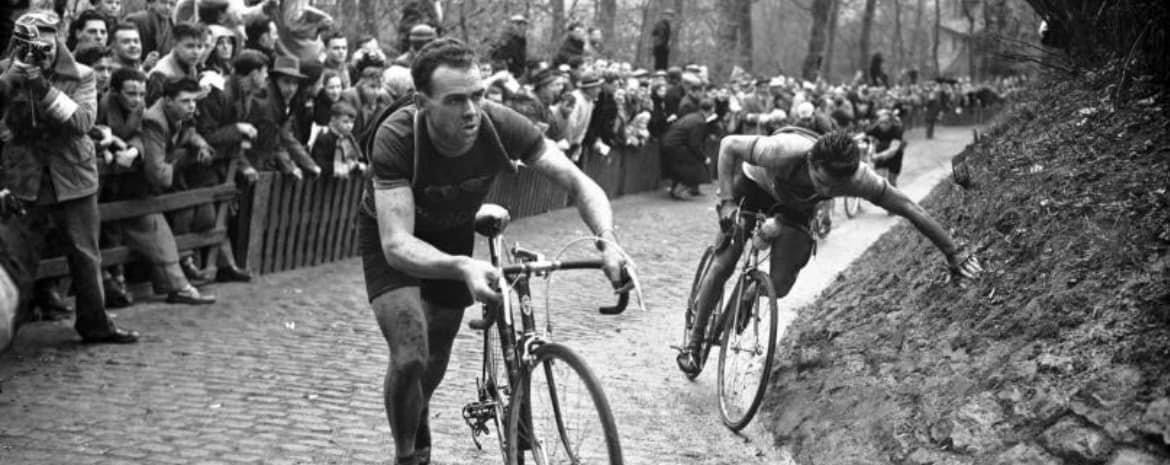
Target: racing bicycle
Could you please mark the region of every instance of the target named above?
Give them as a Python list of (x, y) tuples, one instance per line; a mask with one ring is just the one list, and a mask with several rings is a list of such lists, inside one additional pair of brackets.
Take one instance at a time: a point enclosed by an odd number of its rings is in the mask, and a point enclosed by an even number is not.
[[(517, 245), (505, 253), (502, 234), (509, 220), (507, 209), (490, 203), (479, 210), (475, 222), (475, 230), (488, 238), (491, 263), (500, 271), (501, 280), (498, 284), (504, 298), (498, 303), (483, 304), (483, 317), (469, 323), (472, 329), (484, 332), (482, 369), (477, 379), (477, 400), (466, 405), (461, 413), (471, 430), (473, 442), (482, 449), (479, 437), (493, 434), (497, 437), (505, 465), (525, 464), (527, 458), (537, 465), (569, 464), (602, 464), (619, 465), (623, 463), (620, 441), (614, 417), (600, 383), (583, 359), (566, 346), (546, 339), (538, 333), (530, 285), (532, 277), (546, 277), (555, 270), (602, 269), (602, 260), (561, 261), (551, 260)], [(629, 290), (620, 293), (616, 306), (599, 308), (602, 314), (615, 315), (624, 312), (629, 300)], [(628, 268), (622, 275), (629, 282)], [(507, 257), (518, 263), (505, 264)], [(519, 321), (514, 320), (519, 309)]]
[[(739, 431), (748, 424), (757, 412), (766, 389), (777, 345), (778, 317), (777, 297), (770, 276), (760, 268), (770, 257), (770, 244), (779, 227), (767, 214), (739, 210), (735, 213), (736, 223), (730, 232), (721, 235), (722, 241), (706, 248), (699, 262), (687, 303), (682, 347), (688, 347), (690, 334), (698, 313), (697, 303), (701, 286), (707, 280), (718, 252), (731, 245), (730, 241), (748, 242), (738, 270), (727, 282), (735, 283), (729, 295), (719, 288), (700, 347), (698, 364), (704, 365), (714, 344), (720, 346), (717, 376), (717, 395), (722, 422), (733, 431)], [(692, 380), (698, 375), (694, 373), (686, 375)]]

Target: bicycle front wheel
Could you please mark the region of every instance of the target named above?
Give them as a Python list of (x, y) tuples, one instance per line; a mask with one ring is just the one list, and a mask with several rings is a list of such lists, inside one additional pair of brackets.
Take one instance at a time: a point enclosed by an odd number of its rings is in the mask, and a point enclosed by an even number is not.
[(720, 413), (724, 424), (733, 431), (739, 431), (749, 423), (757, 411), (765, 393), (777, 344), (778, 318), (777, 299), (775, 290), (768, 275), (762, 271), (754, 270), (740, 279), (736, 292), (731, 296), (732, 302), (731, 309), (724, 314), (723, 336), (719, 359), (717, 387)]
[[(573, 464), (623, 464), (622, 456), (615, 420), (600, 384), (581, 358), (566, 347), (555, 343), (545, 343), (534, 351), (536, 362), (527, 369), (513, 391), (508, 416), (508, 455), (510, 464), (533, 463), (540, 465)], [(524, 457), (530, 457), (532, 461), (527, 463)]]

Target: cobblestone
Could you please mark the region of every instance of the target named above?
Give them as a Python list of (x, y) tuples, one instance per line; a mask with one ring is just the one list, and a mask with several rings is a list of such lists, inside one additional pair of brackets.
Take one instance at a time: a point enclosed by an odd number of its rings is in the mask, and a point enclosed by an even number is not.
[[(0, 465), (33, 465), (142, 463), (159, 464), (389, 464), (394, 453), (380, 398), (387, 352), (367, 304), (359, 259), (316, 267), (261, 277), (253, 284), (216, 286), (219, 303), (206, 307), (168, 306), (159, 297), (116, 312), (120, 324), (144, 331), (145, 339), (135, 346), (81, 346), (68, 323), (40, 323), (24, 328), (13, 351), (0, 359)], [(769, 436), (749, 427), (748, 438), (728, 432), (720, 423), (715, 402), (712, 370), (690, 383), (674, 367), (672, 348), (681, 335), (681, 310), (699, 252), (714, 230), (713, 200), (674, 202), (657, 192), (616, 200), (615, 212), (625, 246), (639, 264), (648, 311), (631, 310), (617, 317), (598, 316), (595, 305), (613, 300), (601, 274), (560, 274), (550, 283), (554, 336), (583, 356), (600, 378), (615, 411), (627, 464), (723, 464), (786, 463)], [(473, 400), (481, 347), (479, 336), (464, 328), (457, 340), (450, 371), (433, 402), (434, 460), (440, 464), (500, 463), (494, 443), (476, 451), (459, 412), (465, 402)], [(583, 236), (586, 230), (572, 209), (514, 221), (508, 239), (551, 255), (570, 238)], [(959, 152), (970, 130), (944, 128), (936, 141), (909, 144), (908, 170), (939, 170), (947, 155)], [(851, 221), (860, 227), (886, 218), (869, 209), (869, 217)], [(823, 277), (803, 277), (798, 289)], [(834, 260), (825, 253), (813, 262)], [(589, 250), (587, 243), (573, 250)]]

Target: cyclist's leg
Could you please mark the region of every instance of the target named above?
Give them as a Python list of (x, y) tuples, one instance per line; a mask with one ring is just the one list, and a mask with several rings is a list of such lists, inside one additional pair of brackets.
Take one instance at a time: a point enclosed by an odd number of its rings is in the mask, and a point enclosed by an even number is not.
[(795, 224), (806, 224), (808, 219), (803, 219), (806, 223), (795, 223), (786, 219), (781, 222), (782, 226), (778, 235), (773, 241), (770, 265), (770, 275), (778, 298), (783, 298), (791, 289), (800, 271), (807, 263), (811, 255), (815, 242), (807, 228)]
[(377, 321), (390, 350), (389, 364), (384, 383), (384, 402), (388, 419), (395, 444), (396, 454), (400, 463), (413, 463), (415, 451), (416, 437), (426, 408), (423, 381), (427, 363), (430, 356), (427, 326), (418, 286), (407, 286), (388, 291), (378, 296), (371, 302)]
[(429, 463), (431, 440), (429, 425), (429, 402), (433, 394), (444, 378), (447, 369), (454, 340), (459, 330), (466, 307), (474, 302), (464, 283), (456, 281), (439, 281), (423, 280), (421, 290), (427, 325), (429, 356), (423, 378), (424, 408), (415, 441), (416, 454), (423, 463)]

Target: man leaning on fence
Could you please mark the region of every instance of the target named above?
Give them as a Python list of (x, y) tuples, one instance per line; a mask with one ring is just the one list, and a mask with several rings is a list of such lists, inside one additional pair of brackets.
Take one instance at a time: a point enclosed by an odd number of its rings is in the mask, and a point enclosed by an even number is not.
[(0, 63), (0, 104), (4, 112), (3, 141), (3, 186), (11, 195), (27, 204), (28, 214), (19, 221), (27, 221), (34, 232), (47, 231), (48, 220), (57, 224), (68, 242), (67, 258), (77, 297), (75, 329), (87, 343), (132, 343), (138, 340), (138, 333), (117, 328), (105, 308), (101, 277), (101, 258), (98, 242), (100, 221), (97, 201), (98, 171), (94, 144), (87, 133), (93, 126), (97, 109), (96, 83), (92, 70), (75, 62), (58, 33), (60, 20), (55, 13), (35, 9), (17, 19), (8, 58)]

